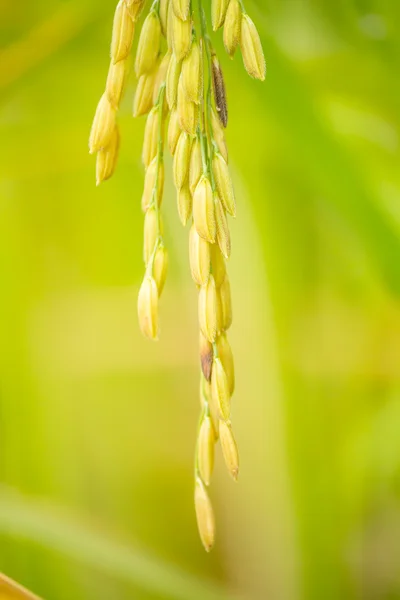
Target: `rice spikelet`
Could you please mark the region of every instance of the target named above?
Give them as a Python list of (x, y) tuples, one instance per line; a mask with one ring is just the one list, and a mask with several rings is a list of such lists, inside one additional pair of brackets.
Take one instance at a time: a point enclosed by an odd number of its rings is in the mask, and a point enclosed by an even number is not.
[(128, 57), (132, 45), (134, 33), (134, 22), (131, 13), (130, 13), (124, 0), (120, 0), (117, 6), (114, 18), (112, 35), (111, 50), (111, 58), (114, 64)]
[(113, 174), (117, 163), (119, 147), (119, 133), (118, 128), (116, 125), (109, 144), (106, 148), (100, 150), (97, 154), (96, 167), (96, 185), (99, 185), (103, 181), (108, 180)]
[(152, 71), (156, 64), (160, 48), (161, 34), (161, 26), (158, 14), (155, 10), (152, 10), (146, 18), (141, 31), (136, 55), (135, 70), (136, 76), (139, 77)]
[(241, 21), (242, 13), (239, 0), (230, 0), (226, 15), (223, 33), (223, 40), (226, 51), (232, 59), (238, 46), (239, 46), (241, 37)]
[[(222, 69), (215, 52), (203, 3), (189, 0), (155, 0), (149, 7), (140, 32), (134, 65), (138, 81), (133, 102), (134, 117), (147, 115), (143, 142), (142, 159), (145, 171), (141, 206), (144, 213), (143, 257), (145, 265), (145, 274), (138, 294), (137, 307), (140, 330), (151, 340), (158, 339), (158, 304), (165, 285), (168, 267), (168, 254), (165, 246), (161, 208), (164, 188), (165, 168), (164, 162), (165, 128), (168, 122), (168, 146), (173, 158), (173, 177), (177, 193), (177, 208), (183, 226), (193, 217), (189, 232), (189, 260), (191, 275), (198, 289), (198, 306), (201, 416), (196, 447), (194, 502), (200, 537), (205, 549), (210, 552), (215, 540), (215, 519), (207, 488), (211, 484), (215, 444), (220, 440), (225, 463), (232, 477), (237, 480), (239, 465), (238, 451), (230, 420), (231, 399), (235, 388), (234, 358), (226, 333), (232, 323), (231, 293), (226, 261), (231, 253), (231, 241), (227, 215), (236, 216), (236, 202), (228, 166), (228, 153), (224, 130), (228, 122), (227, 96)], [(104, 92), (96, 109), (89, 140), (89, 151), (96, 154), (96, 185), (113, 175), (118, 158), (119, 134), (117, 115), (123, 94), (130, 63), (129, 55), (137, 22), (146, 0), (119, 0), (113, 22), (110, 64)], [(228, 56), (233, 57), (237, 47), (241, 47), (245, 67), (251, 76), (260, 79), (265, 78), (265, 62), (260, 39), (254, 24), (245, 12), (242, 0), (211, 0), (211, 20), (214, 31), (223, 26), (223, 40)]]
[(247, 71), (251, 77), (264, 81), (266, 74), (266, 65), (263, 50), (258, 32), (252, 20), (247, 14), (243, 14), (241, 22), (241, 40), (240, 44), (242, 52), (244, 65)]

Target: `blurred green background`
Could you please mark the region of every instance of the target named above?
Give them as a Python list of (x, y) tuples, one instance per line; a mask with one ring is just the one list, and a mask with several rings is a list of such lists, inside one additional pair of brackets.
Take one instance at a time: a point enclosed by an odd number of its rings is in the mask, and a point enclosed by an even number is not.
[(180, 226), (169, 167), (163, 208), (170, 259), (169, 279), (161, 302), (161, 342), (152, 345), (141, 337), (136, 320), (136, 296), (142, 277), (141, 149), (144, 121), (130, 118), (135, 81), (132, 75), (119, 116), (122, 138), (120, 161), (113, 180), (95, 189), (95, 161), (87, 153), (87, 140), (95, 107), (105, 84), (114, 1), (0, 0), (0, 342), (0, 569), (48, 600), (112, 599), (385, 600), (400, 599), (400, 77), (400, 3), (396, 0), (246, 0), (246, 8), (260, 29), (269, 71), (264, 85), (247, 78), (239, 53), (232, 63), (223, 52), (220, 33), (213, 36), (225, 73), (231, 114), (227, 137), (238, 203), (238, 217), (232, 226), (234, 252), (229, 265), (235, 314), (231, 336), (238, 380), (232, 415), (241, 453), (241, 476), (237, 485), (230, 481), (219, 457), (211, 493), (217, 516), (218, 546), (206, 556), (198, 539), (192, 503), (194, 445), (199, 411), (196, 294), (189, 275), (186, 231)]

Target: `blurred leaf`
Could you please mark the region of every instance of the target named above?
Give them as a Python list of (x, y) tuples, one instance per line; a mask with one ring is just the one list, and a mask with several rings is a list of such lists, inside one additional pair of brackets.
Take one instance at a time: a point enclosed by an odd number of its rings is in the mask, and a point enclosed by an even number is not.
[(102, 572), (107, 572), (114, 577), (136, 585), (140, 588), (172, 600), (232, 600), (237, 597), (230, 594), (217, 584), (204, 579), (200, 580), (172, 564), (167, 564), (135, 548), (113, 541), (110, 536), (104, 536), (73, 520), (51, 506), (45, 506), (31, 498), (27, 498), (17, 494), (11, 490), (2, 489), (0, 497), (0, 533), (34, 541), (41, 546), (56, 550), (73, 559), (95, 568)]
[(27, 590), (9, 578), (2, 574), (0, 574), (0, 600), (40, 600), (37, 596)]

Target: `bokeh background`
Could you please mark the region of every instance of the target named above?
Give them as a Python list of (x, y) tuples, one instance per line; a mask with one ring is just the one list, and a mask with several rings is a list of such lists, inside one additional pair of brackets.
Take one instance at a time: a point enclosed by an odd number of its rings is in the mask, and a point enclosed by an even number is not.
[(106, 78), (110, 34), (115, 3), (111, 0), (0, 0), (0, 369), (0, 569), (48, 600), (210, 600), (354, 600), (400, 600), (400, 78), (400, 3), (396, 0), (246, 0), (246, 8), (260, 29), (269, 71), (264, 85), (247, 78), (239, 53), (232, 63), (223, 52), (220, 34), (213, 36), (225, 72), (231, 115), (227, 135), (239, 214), (232, 226), (233, 250), (230, 268), (235, 315), (231, 338), (238, 372), (233, 417), (241, 452), (241, 477), (237, 485), (228, 478), (219, 457), (211, 493), (217, 514), (218, 536), (216, 549), (208, 556), (199, 544), (192, 504), (193, 455), (199, 408), (197, 349), (196, 293), (189, 274), (186, 231), (179, 224), (170, 174), (163, 205), (170, 262), (168, 283), (162, 299), (160, 343), (153, 345), (141, 337), (136, 320), (136, 296), (142, 277), (141, 149), (144, 121), (131, 119), (131, 103), (136, 81), (131, 77), (120, 113), (122, 148), (115, 178), (96, 189), (93, 157), (88, 156), (87, 141), (92, 117)]

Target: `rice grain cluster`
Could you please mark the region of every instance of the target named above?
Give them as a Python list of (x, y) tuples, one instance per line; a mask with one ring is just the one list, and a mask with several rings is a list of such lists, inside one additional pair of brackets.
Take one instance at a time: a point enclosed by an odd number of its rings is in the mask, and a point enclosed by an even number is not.
[[(145, 174), (141, 205), (144, 213), (144, 237), (143, 254), (145, 274), (138, 296), (138, 315), (140, 327), (145, 336), (156, 341), (158, 337), (158, 304), (166, 280), (168, 256), (164, 242), (161, 209), (164, 186), (164, 147), (166, 142), (173, 158), (173, 178), (176, 189), (178, 216), (185, 227), (189, 222), (189, 254), (191, 275), (198, 289), (198, 304), (201, 413), (196, 446), (194, 500), (200, 538), (206, 551), (210, 551), (215, 542), (215, 519), (208, 491), (212, 479), (215, 446), (219, 439), (227, 470), (235, 481), (238, 477), (239, 467), (238, 451), (231, 423), (231, 400), (235, 387), (234, 359), (227, 333), (232, 323), (232, 304), (227, 262), (231, 254), (231, 241), (228, 217), (236, 217), (236, 201), (228, 164), (228, 154), (224, 131), (228, 123), (227, 97), (222, 68), (211, 41), (203, 0), (154, 0), (142, 24), (134, 64), (137, 85), (133, 105), (133, 116), (147, 115), (142, 156)], [(96, 154), (96, 184), (112, 177), (118, 157), (119, 138), (117, 115), (128, 71), (128, 61), (136, 26), (146, 0), (120, 0), (115, 11), (111, 48), (111, 61), (105, 89), (96, 110), (89, 141), (89, 151)], [(244, 8), (243, 0), (211, 0), (211, 22), (213, 31), (223, 28), (223, 43), (230, 58), (240, 47), (244, 65), (251, 77), (264, 81), (266, 71), (265, 59), (257, 29)]]

